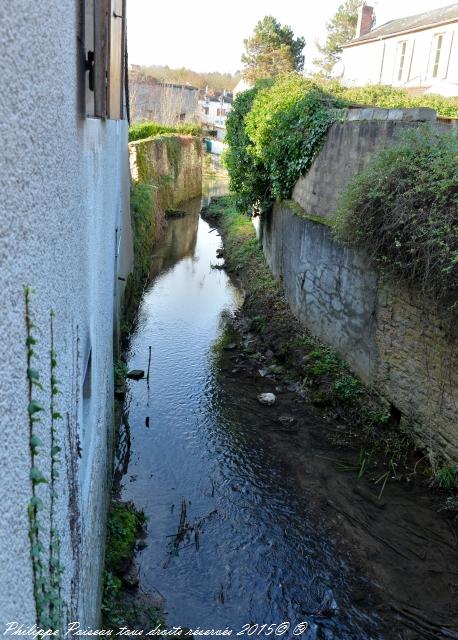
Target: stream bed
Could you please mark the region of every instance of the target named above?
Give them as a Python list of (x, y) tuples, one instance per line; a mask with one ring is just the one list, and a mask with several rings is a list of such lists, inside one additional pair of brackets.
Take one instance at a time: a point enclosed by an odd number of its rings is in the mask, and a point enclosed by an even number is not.
[[(121, 498), (132, 502), (148, 516), (147, 546), (137, 553), (142, 588), (163, 595), (168, 625), (207, 629), (229, 629), (245, 638), (264, 635), (268, 625), (276, 625), (272, 634), (287, 638), (361, 640), (418, 637), (387, 633), (369, 579), (351, 563), (350, 557), (337, 542), (332, 523), (323, 512), (315, 495), (328, 491), (324, 459), (320, 463), (312, 452), (298, 458), (298, 440), (280, 435), (272, 437), (269, 410), (256, 401), (256, 389), (221, 367), (221, 349), (218, 345), (228, 318), (243, 302), (243, 294), (220, 267), (216, 254), (221, 244), (220, 236), (198, 215), (205, 198), (184, 203), (188, 215), (169, 221), (164, 237), (153, 255), (151, 278), (140, 305), (138, 321), (127, 352), (128, 368), (148, 370), (151, 346), (150, 380), (129, 381), (121, 434), (122, 450), (117, 466), (123, 471)], [(224, 193), (225, 184), (216, 182), (208, 195)]]

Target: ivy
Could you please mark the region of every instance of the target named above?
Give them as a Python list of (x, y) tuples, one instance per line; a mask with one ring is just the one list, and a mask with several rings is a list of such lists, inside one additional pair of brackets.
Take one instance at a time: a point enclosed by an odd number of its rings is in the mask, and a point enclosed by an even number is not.
[[(63, 571), (60, 561), (60, 537), (55, 525), (55, 502), (57, 498), (55, 482), (58, 477), (57, 466), (59, 462), (58, 454), (60, 449), (56, 442), (56, 420), (62, 419), (61, 414), (55, 410), (54, 399), (58, 392), (58, 383), (55, 372), (57, 365), (54, 343), (53, 312), (51, 312), (50, 389), (51, 438), (50, 457), (50, 478), (46, 477), (40, 467), (40, 459), (43, 455), (44, 443), (36, 431), (43, 423), (42, 417), (46, 409), (34, 396), (35, 389), (44, 391), (39, 371), (31, 365), (37, 357), (32, 347), (38, 343), (33, 333), (35, 326), (32, 319), (30, 306), (32, 290), (28, 287), (24, 287), (25, 301), (26, 344), (27, 364), (29, 442), (30, 454), (30, 477), (32, 493), (28, 506), (30, 551), (33, 575), (33, 589), (35, 604), (37, 627), (62, 630), (61, 576)], [(48, 486), (50, 510), (47, 517), (49, 524), (49, 545), (46, 550), (43, 538), (43, 524), (38, 513), (44, 514), (44, 503), (37, 493), (39, 485)]]
[(295, 73), (282, 75), (274, 81), (258, 83), (254, 88), (238, 96), (228, 117), (226, 140), (230, 147), (224, 159), (229, 172), (231, 190), (234, 194), (236, 205), (241, 212), (261, 211), (269, 207), (275, 200), (288, 198), (299, 175), (307, 171), (321, 148), (329, 128), (338, 116), (337, 107), (343, 106), (344, 102), (322, 90), (317, 84)]
[(350, 182), (343, 196), (334, 226), (336, 236), (343, 242), (362, 248), (383, 271), (387, 271), (413, 285), (456, 312), (458, 304), (458, 137), (455, 133), (433, 131), (427, 125), (405, 132), (395, 144), (383, 150), (362, 173)]

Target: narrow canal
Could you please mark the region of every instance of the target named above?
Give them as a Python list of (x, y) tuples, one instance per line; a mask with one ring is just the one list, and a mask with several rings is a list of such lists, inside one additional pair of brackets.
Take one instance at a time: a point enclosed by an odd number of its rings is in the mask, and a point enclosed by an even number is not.
[[(137, 554), (143, 588), (158, 592), (165, 597), (168, 625), (241, 630), (245, 624), (292, 624), (278, 628), (278, 634), (293, 638), (293, 627), (305, 620), (309, 626), (304, 638), (335, 638), (352, 640), (378, 638), (376, 617), (352, 604), (349, 595), (356, 582), (364, 589), (362, 579), (350, 574), (343, 558), (336, 557), (329, 534), (322, 528), (290, 471), (266, 434), (266, 420), (257, 403), (244, 400), (244, 389), (232, 379), (228, 382), (220, 368), (218, 343), (227, 318), (241, 303), (242, 295), (223, 270), (212, 268), (217, 262), (216, 253), (221, 241), (216, 231), (200, 217), (201, 199), (186, 203), (187, 216), (170, 221), (165, 236), (153, 258), (151, 283), (142, 298), (137, 327), (131, 339), (128, 360), (129, 369), (147, 369), (151, 345), (150, 381), (131, 382), (125, 406), (124, 443), (128, 439), (121, 498), (131, 500), (149, 516), (147, 547)], [(214, 183), (209, 195), (223, 191), (224, 184)]]

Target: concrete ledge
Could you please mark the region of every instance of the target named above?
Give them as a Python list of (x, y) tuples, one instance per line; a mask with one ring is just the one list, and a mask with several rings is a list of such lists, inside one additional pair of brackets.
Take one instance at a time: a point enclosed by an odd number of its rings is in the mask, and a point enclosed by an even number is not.
[(396, 109), (388, 109), (376, 107), (362, 107), (349, 109), (348, 108), (345, 120), (350, 121), (386, 120), (393, 121), (416, 122), (435, 122), (437, 118), (436, 110), (424, 107), (418, 108)]

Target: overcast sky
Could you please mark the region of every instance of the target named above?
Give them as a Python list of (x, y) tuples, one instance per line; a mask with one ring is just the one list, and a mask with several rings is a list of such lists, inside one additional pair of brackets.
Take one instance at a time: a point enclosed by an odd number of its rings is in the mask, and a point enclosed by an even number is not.
[[(257, 21), (270, 13), (282, 23), (292, 27), (296, 35), (304, 36), (306, 40), (305, 54), (306, 67), (310, 68), (312, 59), (316, 56), (315, 39), (323, 40), (325, 36), (325, 23), (335, 12), (343, 0), (161, 0), (127, 0), (129, 62), (136, 64), (157, 64), (178, 67), (184, 66), (199, 71), (215, 71), (234, 72), (240, 68), (240, 59), (243, 48), (243, 39), (250, 35)], [(378, 26), (392, 19), (419, 13), (451, 4), (445, 0), (378, 0), (371, 4), (375, 7)]]

